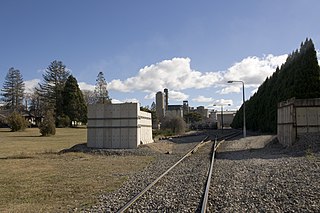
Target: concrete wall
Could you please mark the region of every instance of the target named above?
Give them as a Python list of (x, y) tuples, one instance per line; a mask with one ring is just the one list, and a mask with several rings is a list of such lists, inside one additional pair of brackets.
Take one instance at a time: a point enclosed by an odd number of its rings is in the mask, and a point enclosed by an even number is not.
[(278, 105), (277, 120), (277, 135), (279, 142), (285, 146), (291, 146), (293, 142), (296, 138), (295, 117), (295, 112), (293, 102), (288, 101), (290, 102), (281, 102), (279, 106)]
[(291, 146), (299, 135), (310, 132), (320, 132), (320, 99), (290, 99), (290, 100), (279, 103), (278, 108), (278, 118), (277, 116), (278, 123), (277, 128), (278, 134), (278, 138), (281, 143), (286, 146)]
[[(223, 124), (224, 128), (230, 128), (231, 123), (232, 123), (235, 116), (236, 112), (232, 111), (224, 111), (223, 114)], [(216, 114), (217, 118), (217, 126), (220, 130), (222, 127), (222, 121), (221, 110), (219, 113), (219, 110)]]
[(139, 104), (137, 103), (125, 103), (123, 104), (96, 104), (88, 106), (88, 123), (87, 146), (95, 148), (110, 148), (114, 149), (121, 148), (137, 148), (138, 145), (153, 142), (152, 137), (152, 127), (151, 114), (149, 113), (140, 111)]
[(151, 113), (146, 112), (142, 111), (139, 111), (139, 118), (141, 119), (138, 119), (138, 126), (141, 128), (137, 129), (141, 131), (138, 131), (138, 134), (140, 134), (140, 141), (144, 144), (148, 143), (152, 143), (153, 142), (152, 135), (152, 128)]

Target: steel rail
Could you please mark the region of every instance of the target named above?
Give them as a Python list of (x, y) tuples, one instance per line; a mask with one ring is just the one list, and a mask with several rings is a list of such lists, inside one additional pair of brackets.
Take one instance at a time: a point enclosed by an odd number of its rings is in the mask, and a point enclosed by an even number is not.
[(212, 173), (213, 169), (213, 166), (215, 158), (215, 153), (216, 151), (223, 142), (225, 142), (226, 139), (229, 139), (234, 137), (240, 134), (241, 133), (232, 133), (232, 134), (225, 136), (223, 140), (219, 141), (219, 143), (217, 143), (218, 141), (217, 137), (215, 138), (212, 151), (211, 161), (209, 169), (207, 178), (207, 182), (204, 195), (202, 202), (201, 209), (200, 213), (205, 213), (206, 211), (208, 199), (210, 186)]
[(144, 189), (138, 194), (130, 200), (127, 204), (117, 211), (117, 213), (121, 213), (128, 209), (132, 204), (136, 201), (144, 194), (153, 186), (162, 178), (168, 173), (181, 162), (187, 157), (194, 153), (200, 146), (204, 144), (204, 142), (210, 137), (206, 136), (204, 139), (188, 152), (178, 161), (173, 165), (166, 171), (162, 174), (155, 180), (151, 183)]

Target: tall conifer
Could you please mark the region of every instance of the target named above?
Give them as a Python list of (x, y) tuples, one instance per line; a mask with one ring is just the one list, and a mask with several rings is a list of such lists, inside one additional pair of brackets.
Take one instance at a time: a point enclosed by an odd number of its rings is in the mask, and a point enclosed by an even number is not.
[[(255, 94), (246, 102), (246, 125), (248, 129), (275, 133), (277, 128), (277, 107), (279, 102), (287, 100), (294, 97), (299, 99), (314, 98), (320, 98), (320, 68), (318, 62), (314, 45), (311, 39), (306, 39), (306, 41), (301, 44), (300, 49), (295, 51), (289, 55), (285, 63), (279, 69), (278, 67), (271, 77), (266, 79)], [(241, 107), (236, 115), (232, 124), (233, 128), (241, 128), (243, 116)]]
[(2, 94), (3, 98), (2, 99), (5, 105), (5, 109), (10, 109), (15, 111), (19, 111), (23, 109), (23, 107), (24, 87), (25, 87), (22, 76), (19, 70), (12, 67), (12, 68), (9, 69), (7, 74), (3, 85)]
[(81, 91), (79, 88), (76, 78), (75, 78), (71, 75), (70, 75), (67, 80), (64, 88), (63, 95), (63, 110), (64, 114), (68, 116), (69, 117), (71, 121), (81, 122), (86, 123), (87, 119), (87, 107)]
[(66, 67), (61, 61), (57, 61), (55, 60), (50, 64), (43, 75), (43, 83), (38, 84), (40, 88), (37, 89), (37, 90), (46, 106), (47, 110), (49, 109), (53, 109), (56, 122), (58, 121), (59, 117), (63, 116), (63, 101), (62, 92), (64, 88), (65, 83), (70, 73), (66, 68)]

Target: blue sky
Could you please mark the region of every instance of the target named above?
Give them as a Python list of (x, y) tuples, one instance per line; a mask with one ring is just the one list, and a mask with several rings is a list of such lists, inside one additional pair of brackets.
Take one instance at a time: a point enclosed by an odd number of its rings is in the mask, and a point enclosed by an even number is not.
[(169, 89), (169, 104), (182, 104), (182, 100), (187, 99), (191, 106), (209, 106), (231, 103), (230, 110), (239, 107), (242, 101), (241, 84), (225, 84), (229, 80), (243, 80), (246, 84), (246, 97), (249, 98), (266, 77), (272, 74), (276, 67), (285, 61), (287, 54), (298, 48), (307, 37), (312, 38), (316, 48), (320, 49), (320, 0), (268, 0), (218, 1), (163, 0), (159, 1), (141, 0), (91, 0), (57, 0), (53, 1), (33, 0), (0, 0), (0, 86), (2, 87), (4, 78), (9, 68), (14, 67), (20, 70), (28, 88), (32, 87), (42, 80), (42, 73), (53, 60), (61, 60), (77, 79), (82, 89), (91, 89), (95, 83), (97, 74), (102, 70), (108, 82), (110, 97), (116, 101), (137, 101), (144, 105), (150, 105), (154, 100), (154, 94), (165, 87)]

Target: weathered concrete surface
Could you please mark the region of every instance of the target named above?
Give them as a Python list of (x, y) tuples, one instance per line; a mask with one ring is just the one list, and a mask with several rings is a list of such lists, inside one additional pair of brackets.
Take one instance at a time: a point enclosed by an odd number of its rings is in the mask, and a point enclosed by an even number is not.
[(316, 99), (292, 99), (279, 103), (278, 108), (278, 129), (277, 127), (278, 134), (278, 138), (280, 143), (286, 146), (291, 146), (295, 141), (298, 136), (302, 134), (316, 132), (320, 132), (320, 99), (318, 98)]
[(152, 137), (152, 127), (151, 114), (149, 113), (140, 111), (139, 104), (137, 103), (125, 103), (123, 104), (97, 104), (88, 106), (88, 130), (87, 143), (88, 147), (97, 148), (109, 148), (113, 149), (122, 148), (120, 149), (129, 148), (137, 148), (139, 144), (144, 144), (153, 142)]

